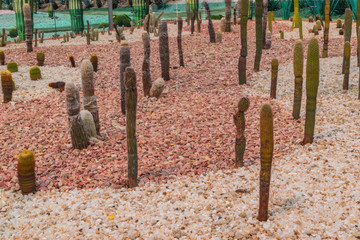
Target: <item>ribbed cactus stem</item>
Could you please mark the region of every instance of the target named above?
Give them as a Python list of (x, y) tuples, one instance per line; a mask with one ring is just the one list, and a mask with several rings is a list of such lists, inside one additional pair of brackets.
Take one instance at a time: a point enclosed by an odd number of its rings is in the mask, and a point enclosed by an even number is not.
[(127, 142), (128, 164), (128, 179), (129, 187), (132, 188), (137, 186), (138, 162), (137, 142), (136, 137), (136, 116), (137, 98), (136, 75), (134, 69), (131, 67), (127, 67), (125, 73), (126, 98), (126, 124)]
[(272, 12), (270, 11), (269, 10), (267, 19), (268, 23), (268, 28), (271, 33), (272, 33), (272, 23), (273, 21), (272, 16)]
[(249, 4), (249, 0), (241, 0), (241, 23), (240, 21), (241, 27), (241, 48), (239, 60), (238, 65), (238, 71), (239, 85), (246, 84), (246, 67), (247, 47), (247, 26), (248, 16)]
[(301, 41), (297, 41), (295, 44), (294, 50), (293, 63), (295, 79), (295, 80), (294, 101), (292, 114), (294, 118), (294, 119), (298, 119), (300, 116), (301, 104), (302, 96), (303, 76), (304, 55), (303, 50), (303, 45)]
[(262, 8), (263, 0), (256, 0), (256, 7), (255, 11), (256, 23), (256, 49), (254, 65), (254, 71), (257, 72), (260, 70), (260, 64), (262, 52)]
[(299, 12), (299, 0), (294, 0), (294, 15), (292, 23), (291, 32), (294, 28), (298, 28), (299, 26), (298, 22)]
[(209, 35), (210, 39), (210, 43), (215, 43), (216, 41), (215, 36), (215, 32), (213, 24), (211, 18), (211, 14), (209, 6), (207, 2), (205, 1), (203, 1), (204, 8), (205, 8), (207, 12), (208, 28)]
[(350, 42), (345, 42), (344, 47), (344, 64), (344, 75), (343, 86), (343, 90), (348, 90), (349, 88), (349, 83), (350, 65), (350, 59), (351, 51)]
[[(328, 48), (329, 36), (330, 18), (330, 0), (325, 0), (325, 23), (324, 36), (324, 40), (322, 56), (323, 58), (327, 58), (328, 56)], [(360, 8), (360, 5), (359, 6)]]
[(184, 67), (183, 53), (182, 46), (182, 31), (183, 21), (181, 15), (178, 15), (177, 21), (178, 23), (178, 31), (177, 40), (179, 56), (179, 65), (182, 67)]
[(17, 170), (19, 183), (22, 194), (24, 195), (35, 192), (35, 157), (32, 151), (28, 150), (25, 150), (20, 153), (18, 160)]
[(273, 134), (273, 115), (271, 106), (268, 104), (264, 104), (261, 109), (260, 118), (260, 153), (261, 157), (260, 180), (260, 187), (259, 210), (257, 219), (260, 221), (267, 221), (268, 217), (268, 208), (270, 187), (272, 162), (274, 145)]
[(245, 129), (245, 113), (248, 109), (250, 104), (249, 100), (247, 97), (243, 97), (238, 103), (238, 107), (237, 111), (233, 116), (234, 123), (236, 127), (235, 151), (235, 166), (237, 167), (241, 167), (245, 164), (243, 158), (246, 146)]
[(0, 74), (1, 74), (1, 83), (3, 95), (3, 102), (6, 103), (11, 101), (12, 99), (12, 93), (14, 89), (14, 81), (13, 83), (11, 72), (7, 70), (2, 70)]
[(143, 88), (145, 98), (150, 96), (150, 91), (152, 84), (151, 80), (150, 67), (150, 36), (148, 32), (144, 31), (142, 34), (143, 45), (144, 49), (144, 56), (142, 68), (142, 74)]
[(0, 65), (5, 65), (5, 55), (4, 51), (0, 50)]
[(282, 31), (280, 31), (280, 39), (284, 39), (284, 32)]
[(93, 75), (93, 64), (88, 60), (84, 60), (81, 65), (81, 75), (83, 91), (83, 101), (84, 109), (89, 111), (92, 115), (95, 123), (96, 129), (97, 134), (100, 135), (100, 129), (99, 116), (97, 103), (97, 99), (95, 95), (95, 83)]
[(125, 95), (125, 84), (124, 80), (125, 76), (124, 77), (125, 70), (126, 68), (131, 66), (130, 59), (130, 47), (127, 42), (128, 41), (123, 41), (121, 42), (120, 51), (120, 76), (121, 104), (121, 110), (124, 115), (126, 114)]
[(298, 23), (299, 29), (299, 38), (302, 39), (303, 39), (303, 33), (302, 22), (302, 18), (300, 17), (298, 17), (298, 19), (299, 25)]
[(33, 80), (38, 80), (42, 78), (41, 71), (39, 68), (40, 67), (32, 67), (29, 72), (30, 74), (30, 79)]
[(159, 49), (160, 55), (161, 69), (162, 77), (165, 81), (169, 81), (170, 79), (169, 69), (170, 69), (169, 47), (168, 32), (166, 19), (162, 19), (159, 28)]
[(93, 71), (96, 72), (98, 71), (98, 58), (96, 54), (92, 54), (90, 58), (90, 62), (92, 63), (93, 67)]
[(31, 10), (29, 4), (26, 4), (26, 2), (23, 6), (24, 17), (25, 29), (26, 44), (27, 48), (27, 52), (31, 52), (33, 51), (32, 42), (32, 38), (33, 36), (32, 31), (32, 27)]
[[(337, 28), (342, 28), (342, 21), (339, 17), (339, 20), (338, 18), (336, 22), (337, 24)], [(360, 9), (360, 8), (359, 7), (359, 9)]]
[(319, 81), (319, 45), (317, 39), (312, 38), (309, 43), (307, 56), (306, 75), (306, 92), (307, 96), (306, 105), (306, 111), (305, 130), (304, 135), (303, 144), (311, 143), (313, 142), (314, 130), (315, 126), (316, 106), (317, 96)]
[(270, 98), (275, 99), (276, 99), (277, 80), (278, 74), (278, 68), (279, 64), (277, 59), (273, 59), (271, 63), (271, 85)]
[(44, 66), (45, 56), (43, 52), (38, 52), (37, 55), (37, 65), (40, 66)]

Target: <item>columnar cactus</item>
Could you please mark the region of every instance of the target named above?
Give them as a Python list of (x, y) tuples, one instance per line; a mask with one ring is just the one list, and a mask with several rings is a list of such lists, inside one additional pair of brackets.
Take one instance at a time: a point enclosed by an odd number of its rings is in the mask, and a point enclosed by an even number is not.
[(98, 58), (96, 54), (92, 54), (90, 58), (90, 62), (92, 63), (93, 67), (93, 71), (96, 72), (98, 71)]
[(89, 111), (92, 115), (95, 123), (96, 129), (97, 134), (100, 135), (100, 129), (99, 116), (97, 104), (97, 100), (95, 94), (95, 84), (93, 74), (93, 64), (88, 60), (84, 60), (81, 65), (81, 73), (83, 92), (83, 101), (84, 109)]
[(237, 15), (236, 11), (238, 6), (236, 5), (239, 3), (236, 2), (234, 6), (233, 13), (233, 22), (235, 26), (237, 23)]
[(305, 129), (304, 138), (302, 144), (313, 143), (313, 138), (315, 125), (316, 107), (316, 103), (319, 81), (319, 45), (317, 39), (313, 37), (309, 43), (307, 56), (306, 75), (306, 92), (307, 96), (306, 105), (306, 112)]
[(152, 84), (151, 80), (150, 67), (150, 35), (145, 30), (142, 34), (142, 38), (144, 47), (144, 56), (142, 68), (142, 76), (143, 86), (144, 96), (146, 97), (150, 96), (150, 91)]
[(11, 62), (7, 64), (7, 71), (8, 69), (11, 73), (18, 72), (18, 67), (17, 63), (13, 62)]
[(195, 18), (196, 18), (195, 14), (195, 10), (193, 10), (195, 9), (191, 10), (190, 17), (191, 15), (191, 26), (190, 24), (191, 28), (190, 26), (191, 34), (193, 34), (195, 30), (195, 24), (194, 26), (195, 22)]
[[(344, 29), (344, 41), (347, 42), (351, 42), (352, 26), (352, 14), (351, 9), (347, 8), (345, 11)], [(343, 61), (342, 74), (346, 73), (345, 72), (345, 53), (344, 55)]]
[(42, 78), (40, 69), (38, 68), (40, 67), (34, 67), (30, 68), (29, 75), (30, 73), (30, 79), (34, 81), (37, 80), (41, 79)]
[(125, 95), (125, 86), (124, 77), (125, 70), (126, 68), (131, 66), (130, 59), (130, 47), (127, 42), (128, 41), (123, 41), (121, 42), (120, 51), (120, 76), (121, 104), (121, 110), (124, 115), (126, 114)]
[(249, 4), (249, 0), (241, 0), (241, 48), (239, 60), (238, 65), (238, 71), (239, 85), (246, 84), (246, 67), (247, 47), (247, 24), (248, 18)]
[(71, 133), (72, 147), (75, 149), (82, 149), (86, 148), (89, 144), (89, 139), (85, 132), (84, 125), (81, 119), (80, 110), (79, 91), (75, 84), (71, 82), (67, 82), (65, 86), (66, 98), (66, 105), (68, 116), (70, 135)]
[(336, 22), (337, 23), (336, 27), (338, 28), (342, 28), (342, 21), (339, 17)]
[(4, 51), (0, 50), (0, 65), (5, 65), (5, 55)]
[(263, 0), (263, 12), (262, 29), (262, 48), (265, 49), (266, 49), (266, 37), (268, 17), (268, 0)]
[(40, 66), (44, 66), (45, 56), (43, 52), (37, 52), (37, 65)]
[(255, 11), (256, 23), (256, 51), (255, 55), (254, 68), (255, 72), (258, 72), (260, 69), (260, 64), (262, 52), (262, 6), (263, 0), (256, 0), (256, 7)]
[(89, 138), (96, 138), (97, 135), (95, 123), (93, 117), (93, 115), (87, 110), (83, 110), (81, 111), (80, 112), (81, 118), (84, 125), (84, 128), (86, 133)]
[(3, 96), (3, 102), (6, 103), (11, 101), (12, 99), (12, 93), (14, 90), (14, 81), (13, 83), (11, 72), (7, 70), (2, 70), (1, 73), (1, 81)]
[(330, 0), (325, 0), (325, 21), (324, 36), (324, 40), (322, 56), (323, 58), (327, 58), (328, 56), (328, 46), (329, 36), (330, 18)]
[(260, 120), (260, 142), (261, 144), (260, 149), (261, 157), (260, 180), (260, 187), (259, 210), (257, 219), (260, 221), (267, 221), (268, 217), (268, 210), (269, 196), (271, 177), (271, 173), (273, 153), (274, 146), (273, 131), (273, 115), (271, 106), (268, 104), (264, 104), (261, 109)]
[(299, 11), (299, 0), (294, 0), (294, 15), (292, 23), (291, 31), (295, 28), (293, 27), (297, 28), (299, 27), (298, 23)]
[(5, 47), (6, 45), (6, 33), (4, 27), (2, 30), (1, 38), (0, 47)]
[(344, 47), (344, 75), (343, 86), (343, 90), (348, 90), (349, 88), (349, 82), (350, 64), (350, 57), (351, 53), (350, 42), (345, 42)]
[(302, 39), (303, 39), (303, 33), (302, 22), (302, 18), (300, 17), (298, 17), (298, 19), (299, 25), (298, 23), (299, 29), (299, 38)]
[(178, 15), (178, 20), (177, 18), (178, 26), (178, 31), (177, 40), (179, 56), (179, 63), (181, 67), (184, 67), (183, 53), (182, 46), (182, 31), (183, 21), (181, 15)]
[(270, 11), (269, 10), (267, 19), (268, 23), (268, 28), (271, 33), (272, 33), (272, 23), (273, 21), (272, 16), (272, 12)]
[(163, 78), (158, 78), (158, 79), (154, 81), (150, 90), (150, 97), (154, 97), (159, 98), (165, 87), (165, 80), (164, 82)]
[(280, 30), (280, 39), (284, 39), (284, 32)]
[(215, 32), (211, 18), (211, 14), (209, 6), (207, 2), (205, 1), (203, 1), (204, 8), (205, 8), (207, 12), (208, 28), (210, 40), (210, 43), (215, 43), (216, 41), (215, 36)]
[(84, 26), (83, 11), (82, 4), (81, 0), (68, 0), (69, 2), (69, 8), (71, 20), (71, 30), (77, 34), (84, 30)]
[(234, 123), (236, 127), (235, 151), (235, 166), (238, 167), (242, 167), (244, 164), (243, 158), (246, 146), (246, 140), (244, 132), (245, 132), (245, 113), (248, 109), (250, 104), (249, 100), (247, 97), (243, 97), (238, 103), (238, 107), (237, 111), (233, 116)]
[(133, 7), (135, 11), (135, 20), (134, 18), (135, 24), (139, 24), (139, 21), (145, 18), (146, 15), (149, 14), (149, 1), (143, 0), (133, 0)]
[[(17, 28), (18, 35), (22, 41), (25, 40), (25, 28), (24, 17), (23, 6), (25, 3), (25, 1), (21, 0), (13, 0), (13, 7), (15, 12), (16, 22), (16, 30)], [(30, 4), (30, 9), (34, 9), (34, 2), (36, 2), (31, 0), (27, 2)], [(33, 17), (33, 11), (31, 11), (31, 20)], [(33, 27), (33, 24), (32, 25)]]
[(23, 194), (24, 195), (35, 192), (35, 157), (32, 151), (28, 150), (25, 150), (20, 153), (18, 161), (17, 170), (19, 183), (22, 195)]
[(167, 24), (165, 19), (162, 19), (159, 28), (159, 46), (160, 58), (161, 66), (162, 78), (166, 81), (170, 80), (170, 76), (169, 71), (170, 67), (169, 50), (168, 32), (167, 28)]
[(43, 43), (44, 36), (44, 32), (42, 32), (41, 35), (40, 40), (39, 38), (39, 43)]
[(131, 67), (127, 67), (125, 73), (126, 98), (126, 124), (127, 142), (128, 164), (128, 183), (130, 188), (136, 187), (138, 185), (137, 181), (138, 165), (137, 138), (136, 140), (136, 116), (137, 98), (136, 75), (134, 69)]
[(35, 34), (34, 32), (35, 40), (34, 47), (37, 47), (38, 38), (37, 40), (38, 33), (38, 29), (35, 29)]
[(231, 2), (233, 1), (229, 0), (224, 0), (225, 2), (225, 32), (231, 32)]
[(294, 118), (294, 119), (298, 119), (300, 117), (300, 113), (302, 96), (303, 75), (304, 56), (303, 51), (303, 46), (301, 41), (296, 41), (294, 49), (293, 63), (295, 79), (295, 80), (294, 101), (292, 114)]
[(26, 2), (23, 6), (24, 17), (25, 27), (25, 34), (26, 40), (27, 52), (31, 52), (33, 51), (32, 42), (32, 36), (33, 38), (32, 29), (32, 19), (31, 10), (29, 4), (26, 4)]
[(72, 67), (75, 68), (76, 67), (74, 57), (71, 55), (68, 56), (68, 57), (70, 61)]
[(273, 59), (271, 63), (271, 85), (270, 98), (275, 99), (276, 99), (277, 80), (278, 74), (278, 66), (279, 64), (277, 59)]

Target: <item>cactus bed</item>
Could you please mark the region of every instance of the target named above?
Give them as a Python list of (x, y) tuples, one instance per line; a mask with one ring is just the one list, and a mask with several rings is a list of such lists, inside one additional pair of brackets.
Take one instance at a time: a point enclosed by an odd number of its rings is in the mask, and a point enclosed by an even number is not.
[[(138, 139), (140, 188), (129, 190), (125, 189), (127, 173), (125, 118), (120, 111), (119, 66), (119, 46), (118, 42), (84, 45), (60, 44), (56, 47), (41, 45), (32, 53), (26, 53), (26, 47), (5, 48), (7, 62), (17, 61), (20, 73), (13, 73), (13, 79), (16, 85), (17, 76), (36, 63), (36, 52), (41, 51), (46, 55), (45, 65), (41, 70), (45, 80), (47, 70), (56, 74), (69, 70), (68, 55), (73, 54), (77, 65), (95, 53), (99, 59), (99, 70), (94, 74), (102, 135), (104, 139), (94, 142), (85, 150), (72, 150), (67, 124), (64, 94), (53, 90), (50, 95), (43, 95), (29, 100), (0, 104), (0, 138), (3, 161), (0, 170), (0, 184), (4, 198), (0, 221), (0, 237), (8, 238), (57, 237), (94, 237), (113, 238), (119, 235), (130, 238), (189, 238), (193, 236), (223, 239), (260, 238), (334, 238), (351, 239), (359, 236), (359, 181), (359, 131), (358, 70), (355, 57), (351, 58), (350, 87), (348, 93), (343, 93), (341, 69), (343, 39), (334, 37), (330, 30), (329, 58), (320, 60), (320, 80), (317, 119), (314, 144), (301, 146), (304, 122), (305, 92), (299, 121), (292, 119), (293, 75), (292, 52), (296, 37), (288, 39), (291, 23), (279, 21), (272, 23), (274, 32), (285, 31), (285, 40), (274, 35), (271, 49), (263, 50), (259, 73), (253, 71), (255, 52), (255, 21), (248, 22), (248, 41), (247, 84), (239, 86), (236, 71), (240, 49), (239, 28), (235, 26), (235, 32), (223, 33), (222, 44), (210, 44), (205, 20), (200, 34), (182, 36), (185, 68), (178, 68), (176, 37), (170, 37), (170, 78), (163, 94), (158, 100), (143, 97), (141, 78), (142, 41), (131, 41), (131, 63), (136, 72), (138, 80), (137, 135)], [(275, 145), (272, 182), (270, 193), (270, 216), (268, 222), (261, 223), (255, 218), (258, 207), (259, 139), (259, 116), (261, 105), (270, 101), (273, 110)], [(36, 156), (37, 189), (43, 191), (24, 197), (17, 192), (16, 161), (20, 149), (32, 149)], [(234, 169), (234, 146), (236, 129), (231, 115), (237, 111), (237, 102), (244, 96), (249, 96), (250, 106), (245, 114), (246, 122), (245, 134), (247, 142), (244, 158), (245, 168)], [(161, 75), (157, 38), (151, 41), (151, 76), (153, 81)], [(279, 59), (277, 99), (269, 100), (272, 58)], [(78, 69), (73, 74), (56, 76), (68, 81), (79, 76)], [(304, 32), (304, 48), (307, 49), (310, 35)], [(215, 30), (219, 28), (219, 21), (214, 21)], [(352, 57), (357, 48), (351, 47)], [(355, 46), (356, 38), (350, 43)], [(189, 25), (183, 31), (189, 32)]]

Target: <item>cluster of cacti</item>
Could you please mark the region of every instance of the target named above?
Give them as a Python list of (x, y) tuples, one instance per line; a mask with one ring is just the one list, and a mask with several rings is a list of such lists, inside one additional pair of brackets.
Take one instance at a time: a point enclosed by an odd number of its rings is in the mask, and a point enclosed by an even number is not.
[(319, 81), (319, 46), (317, 38), (312, 38), (309, 43), (307, 55), (306, 76), (306, 92), (307, 96), (306, 103), (306, 111), (305, 130), (304, 135), (303, 144), (311, 143), (313, 142), (314, 130), (315, 126), (316, 106), (317, 96)]
[(66, 105), (68, 117), (70, 134), (71, 134), (72, 146), (75, 149), (82, 149), (86, 148), (89, 144), (89, 139), (85, 131), (84, 125), (81, 118), (80, 111), (79, 91), (75, 84), (71, 82), (65, 83), (66, 101)]
[(11, 101), (12, 99), (12, 93), (14, 90), (14, 81), (13, 83), (11, 72), (7, 70), (2, 70), (0, 74), (1, 76), (1, 81), (3, 96), (3, 102), (6, 103)]
[(330, 19), (330, 0), (325, 0), (325, 21), (324, 36), (324, 40), (322, 56), (323, 58), (327, 58), (328, 56), (328, 47), (329, 37)]
[(126, 101), (125, 94), (125, 86), (124, 77), (125, 70), (126, 68), (131, 66), (130, 59), (130, 47), (127, 42), (128, 41), (123, 41), (121, 42), (120, 51), (120, 76), (121, 104), (121, 110), (122, 114), (126, 115), (126, 110), (125, 99)]
[(262, 27), (262, 47), (263, 49), (267, 49), (266, 42), (267, 34), (267, 30), (268, 14), (268, 0), (263, 0), (263, 5), (262, 3), (263, 8), (263, 12)]
[(336, 22), (337, 25), (335, 26), (338, 28), (342, 28), (342, 21), (339, 17)]
[(0, 50), (0, 65), (5, 65), (5, 55), (4, 51)]
[(256, 0), (256, 7), (255, 11), (256, 23), (256, 49), (254, 65), (254, 71), (257, 72), (260, 70), (260, 64), (262, 52), (262, 14), (263, 8), (262, 10), (263, 0)]
[(169, 46), (168, 34), (167, 23), (165, 19), (162, 19), (159, 28), (159, 47), (160, 59), (161, 67), (162, 77), (165, 81), (169, 81), (170, 80), (170, 76), (169, 72), (170, 66)]
[(18, 161), (17, 170), (18, 177), (20, 189), (21, 189), (21, 193), (25, 195), (26, 194), (33, 193), (35, 190), (35, 157), (32, 151), (28, 150), (25, 150), (20, 153)]
[(43, 52), (37, 52), (37, 65), (40, 66), (44, 66), (45, 56)]
[(309, 16), (308, 21), (310, 22), (314, 22), (314, 18), (311, 16)]
[(238, 72), (239, 84), (242, 85), (242, 84), (246, 84), (246, 67), (247, 47), (247, 24), (248, 18), (249, 4), (249, 0), (241, 0), (241, 48), (239, 60), (238, 65)]
[(7, 70), (11, 72), (11, 73), (18, 72), (18, 67), (17, 63), (13, 62), (11, 62), (7, 64)]
[(150, 96), (150, 91), (152, 84), (151, 80), (150, 67), (150, 36), (148, 32), (144, 31), (142, 34), (143, 45), (144, 51), (144, 57), (142, 67), (142, 77), (144, 96), (147, 97), (145, 96)]
[(298, 23), (299, 29), (299, 38), (302, 39), (303, 39), (303, 33), (302, 22), (302, 18), (300, 17), (298, 17), (298, 19), (299, 25)]
[(229, 0), (224, 0), (225, 2), (225, 27), (224, 32), (231, 32), (231, 2), (233, 1)]
[(76, 39), (76, 36), (74, 32), (70, 32), (70, 37), (74, 39), (75, 37)]
[(215, 36), (215, 32), (211, 18), (211, 14), (209, 6), (207, 2), (205, 1), (203, 2), (204, 8), (205, 8), (207, 12), (208, 28), (210, 40), (210, 43), (215, 43), (216, 41)]
[(158, 78), (158, 79), (154, 81), (150, 90), (150, 97), (154, 97), (159, 98), (165, 87), (165, 82), (163, 78)]
[(235, 151), (235, 166), (237, 167), (241, 167), (245, 164), (243, 158), (246, 146), (245, 129), (245, 113), (248, 109), (250, 104), (249, 100), (247, 97), (243, 97), (238, 103), (238, 107), (237, 111), (233, 116), (234, 123), (236, 127)]
[(41, 69), (40, 71), (39, 67), (35, 67), (37, 66), (30, 68), (29, 72), (30, 76), (30, 79), (33, 80), (38, 80), (42, 78), (41, 73)]
[(297, 41), (295, 44), (294, 50), (293, 61), (293, 66), (295, 78), (295, 84), (294, 97), (293, 110), (292, 114), (294, 118), (294, 119), (298, 119), (300, 117), (300, 113), (302, 96), (303, 75), (304, 56), (303, 51), (303, 46), (301, 41)]
[(344, 75), (343, 86), (343, 90), (348, 90), (349, 88), (349, 81), (350, 65), (350, 61), (351, 51), (350, 42), (346, 41), (344, 45)]
[(275, 99), (276, 99), (277, 80), (278, 74), (278, 68), (279, 64), (277, 59), (273, 59), (271, 63), (271, 85), (270, 98)]
[[(351, 42), (352, 26), (352, 14), (351, 9), (347, 8), (345, 11), (344, 29), (344, 42)], [(346, 73), (345, 72), (345, 54), (344, 54), (342, 70), (342, 74)]]
[(273, 115), (271, 106), (268, 104), (264, 104), (261, 109), (260, 118), (260, 154), (261, 160), (260, 175), (259, 208), (257, 220), (262, 221), (267, 221), (268, 217), (268, 210), (269, 196), (271, 177), (271, 173), (273, 154), (274, 145), (273, 128)]
[(182, 46), (182, 31), (183, 21), (181, 15), (178, 15), (178, 20), (177, 18), (178, 26), (178, 31), (177, 40), (179, 56), (179, 65), (183, 67), (184, 67), (183, 53)]
[(97, 100), (95, 94), (95, 88), (94, 90), (95, 84), (93, 74), (94, 69), (93, 68), (93, 64), (88, 60), (84, 60), (81, 65), (81, 73), (83, 92), (83, 101), (84, 109), (89, 111), (92, 114), (96, 128), (96, 132), (99, 136), (100, 134), (100, 127), (98, 109), (97, 104)]
[(96, 72), (98, 71), (98, 58), (96, 54), (92, 54), (90, 58), (90, 62), (92, 63), (93, 67), (93, 71)]
[(280, 30), (280, 39), (284, 39), (284, 32)]
[(292, 23), (291, 32), (294, 28), (298, 28), (299, 27), (298, 23), (299, 13), (299, 0), (294, 0), (294, 15)]
[(0, 47), (5, 47), (6, 45), (7, 39), (7, 35), (4, 28), (2, 30), (1, 38)]
[(33, 51), (32, 42), (33, 37), (32, 28), (32, 17), (31, 10), (29, 4), (26, 4), (26, 2), (23, 6), (24, 17), (25, 27), (25, 34), (26, 40), (27, 52), (31, 52)]

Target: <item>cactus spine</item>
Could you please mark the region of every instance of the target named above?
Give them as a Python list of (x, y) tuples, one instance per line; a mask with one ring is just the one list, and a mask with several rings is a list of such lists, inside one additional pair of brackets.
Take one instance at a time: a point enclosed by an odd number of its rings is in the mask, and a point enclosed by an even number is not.
[(137, 142), (136, 137), (136, 116), (137, 98), (136, 75), (134, 69), (131, 67), (127, 67), (125, 73), (126, 98), (126, 124), (127, 142), (128, 164), (128, 179), (129, 187), (132, 188), (137, 186), (138, 162)]
[(241, 0), (241, 5), (240, 3), (241, 9), (241, 48), (239, 60), (238, 65), (238, 71), (239, 85), (246, 84), (246, 67), (247, 47), (247, 24), (248, 18), (249, 4), (249, 0)]
[(328, 56), (328, 46), (329, 36), (330, 18), (330, 0), (325, 0), (325, 23), (324, 36), (324, 40), (322, 56), (323, 58), (327, 58)]
[(279, 64), (277, 59), (273, 59), (271, 63), (271, 87), (270, 98), (275, 99), (276, 99), (277, 80), (278, 74), (278, 66)]
[(3, 96), (3, 102), (6, 103), (11, 101), (12, 99), (12, 93), (14, 89), (14, 81), (13, 83), (11, 72), (7, 70), (2, 70), (0, 76), (1, 74), (1, 81)]
[(142, 68), (142, 76), (143, 86), (144, 96), (146, 97), (150, 96), (150, 90), (152, 86), (150, 70), (150, 35), (145, 30), (142, 34), (142, 38), (144, 47), (144, 56)]
[(299, 25), (298, 23), (299, 29), (299, 35), (300, 39), (303, 39), (303, 35), (302, 22), (302, 18), (300, 17), (298, 17), (298, 19)]
[(294, 56), (293, 63), (295, 79), (294, 101), (292, 116), (295, 118), (293, 119), (298, 119), (300, 115), (301, 104), (302, 96), (303, 75), (304, 56), (303, 51), (303, 46), (301, 41), (297, 41), (295, 44), (294, 51)]
[[(345, 11), (344, 29), (344, 42), (351, 42), (352, 26), (352, 13), (350, 9), (348, 7)], [(342, 74), (346, 73), (345, 72), (345, 53), (344, 55), (343, 61)]]
[(236, 127), (235, 151), (235, 166), (238, 167), (242, 167), (244, 164), (243, 158), (246, 146), (246, 139), (244, 134), (245, 130), (245, 113), (248, 109), (250, 104), (249, 100), (247, 97), (243, 97), (238, 103), (238, 109), (236, 113), (233, 116), (234, 123)]
[(96, 72), (98, 71), (98, 58), (96, 54), (92, 54), (90, 58), (90, 62), (92, 63), (93, 67), (93, 71)]
[(303, 144), (312, 143), (313, 139), (315, 125), (316, 107), (317, 96), (319, 81), (319, 45), (317, 39), (312, 38), (309, 43), (307, 56), (306, 75), (306, 92), (307, 96), (306, 105), (306, 111), (305, 130)]
[(351, 53), (350, 42), (345, 42), (344, 47), (344, 75), (343, 86), (343, 90), (348, 90), (349, 88), (349, 82), (350, 64), (350, 55)]
[(27, 49), (27, 52), (31, 52), (33, 51), (32, 42), (32, 36), (33, 38), (32, 29), (32, 25), (31, 10), (29, 4), (26, 4), (26, 2), (23, 6), (24, 17), (25, 27), (25, 33)]
[(4, 51), (0, 50), (0, 65), (5, 65), (5, 55)]
[(256, 51), (254, 65), (254, 71), (257, 72), (260, 70), (260, 64), (262, 52), (262, 7), (263, 1), (261, 0), (256, 0), (256, 7), (255, 11), (256, 23)]
[(18, 160), (17, 170), (19, 183), (22, 194), (24, 195), (35, 192), (35, 157), (32, 151), (28, 150), (25, 150), (20, 153)]
[(210, 40), (210, 43), (215, 43), (216, 41), (215, 36), (215, 32), (211, 18), (211, 14), (209, 6), (207, 2), (205, 1), (203, 2), (204, 8), (205, 8), (207, 12), (208, 28)]
[(261, 109), (260, 120), (260, 134), (261, 144), (260, 149), (261, 155), (260, 184), (260, 195), (259, 204), (258, 221), (267, 221), (268, 217), (268, 212), (269, 194), (271, 177), (271, 173), (273, 153), (274, 144), (273, 135), (273, 115), (271, 106), (268, 104), (264, 104)]
[(130, 47), (126, 41), (122, 41), (124, 42), (121, 42), (120, 51), (120, 76), (121, 104), (121, 110), (124, 115), (126, 114), (125, 97), (125, 86), (124, 77), (125, 70), (126, 68), (131, 66), (130, 59)]
[(178, 15), (178, 20), (177, 18), (178, 26), (178, 31), (177, 40), (179, 56), (179, 63), (181, 67), (184, 67), (183, 53), (182, 46), (182, 31), (183, 21), (181, 15)]
[(37, 65), (40, 66), (44, 66), (45, 56), (43, 52), (38, 52), (37, 55)]
[(170, 76), (169, 71), (170, 67), (169, 50), (168, 32), (167, 28), (167, 24), (165, 19), (162, 19), (159, 28), (159, 46), (160, 58), (161, 66), (162, 78), (166, 81), (170, 80)]

